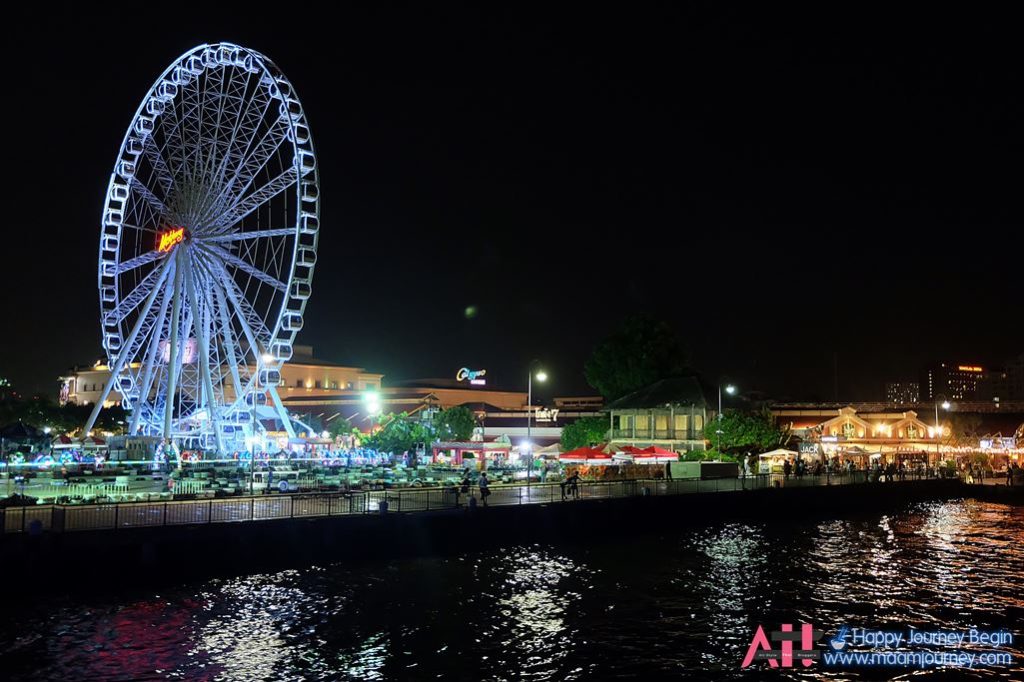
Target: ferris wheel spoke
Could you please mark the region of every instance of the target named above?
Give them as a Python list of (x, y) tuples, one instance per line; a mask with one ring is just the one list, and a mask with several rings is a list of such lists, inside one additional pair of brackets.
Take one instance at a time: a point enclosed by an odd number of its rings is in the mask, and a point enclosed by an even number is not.
[(148, 160), (156, 175), (162, 190), (164, 198), (172, 196), (175, 185), (172, 175), (166, 162), (151, 135), (146, 137), (143, 144), (143, 150)]
[(136, 403), (139, 407), (133, 411), (128, 434), (137, 434), (138, 423), (142, 413), (142, 404), (148, 401), (154, 377), (154, 366), (156, 359), (160, 353), (160, 342), (167, 319), (168, 307), (172, 293), (172, 284), (166, 284), (159, 311), (152, 332), (148, 348), (143, 360), (143, 370)]
[(233, 279), (228, 278), (224, 289), (234, 306), (234, 311), (244, 331), (251, 346), (252, 351), (257, 360), (268, 350), (272, 334), (265, 324), (262, 317), (257, 313), (248, 302)]
[(120, 322), (140, 304), (160, 282), (172, 261), (168, 259), (163, 266), (152, 270), (131, 292), (120, 301), (116, 307), (105, 314), (104, 323), (111, 324)]
[(287, 285), (279, 280), (231, 253), (221, 247), (210, 244), (205, 247), (210, 250), (214, 256), (221, 259), (225, 264), (230, 265), (243, 272), (277, 290), (283, 292), (287, 292)]
[(156, 197), (154, 193), (143, 183), (139, 181), (137, 177), (133, 177), (131, 181), (131, 188), (135, 191), (146, 201), (153, 210), (157, 216), (163, 216), (167, 215), (167, 208), (162, 200)]
[[(198, 338), (199, 348), (199, 357), (197, 361), (205, 391), (205, 400), (197, 402), (197, 408), (206, 407), (213, 425), (219, 450), (223, 449), (221, 440), (222, 438), (215, 406), (216, 398), (213, 387), (209, 364), (210, 350), (208, 328), (206, 322), (207, 315), (203, 315), (200, 319), (196, 320), (194, 326)], [(192, 307), (197, 315), (201, 310), (190, 259), (183, 259), (186, 266), (185, 281), (188, 298)]]
[(270, 200), (287, 189), (295, 185), (298, 180), (298, 171), (294, 165), (289, 167), (257, 190), (238, 200), (225, 212), (213, 219), (212, 224), (218, 227), (229, 227), (235, 225)]
[(238, 369), (238, 361), (236, 357), (234, 335), (228, 314), (226, 302), (224, 300), (223, 295), (218, 287), (207, 287), (207, 293), (211, 300), (211, 307), (215, 307), (220, 322), (219, 332), (227, 359), (228, 368), (232, 379), (236, 398), (242, 395), (241, 379)]
[(153, 250), (118, 264), (115, 273), (120, 274), (154, 261), (166, 255), (166, 252), (162, 252), (158, 250)]
[[(249, 148), (255, 138), (260, 124), (265, 118), (270, 105), (275, 100), (270, 94), (267, 88), (261, 83), (255, 87), (252, 95), (246, 102), (245, 108), (239, 116), (232, 134), (232, 138), (217, 175), (218, 179), (217, 186), (221, 188), (222, 196), (228, 188), (224, 182), (232, 161), (237, 162), (236, 167), (241, 167), (248, 156)], [(232, 152), (237, 148), (237, 153)]]
[(150, 233), (155, 235), (159, 234), (159, 230), (155, 228), (142, 226), (135, 224), (127, 222), (122, 222), (122, 228), (127, 228), (132, 229), (137, 231)]
[[(288, 119), (280, 115), (269, 127), (267, 131), (256, 144), (238, 167), (222, 191), (220, 207), (224, 210), (229, 210), (232, 205), (238, 203), (247, 192), (258, 174), (267, 164), (287, 138), (289, 128)], [(217, 225), (222, 222), (215, 219), (211, 223)]]
[(140, 313), (132, 327), (122, 348), (111, 357), (112, 363), (110, 374), (98, 399), (88, 419), (84, 432), (88, 433), (94, 424), (105, 401), (115, 383), (119, 381), (122, 370), (131, 356), (130, 351), (147, 320), (148, 315), (159, 292), (159, 288), (168, 272), (168, 267), (158, 269), (160, 275), (150, 293), (146, 296)]
[(235, 121), (230, 127), (231, 132), (227, 139), (222, 141), (218, 134), (218, 147), (223, 150), (219, 162), (215, 157), (211, 169), (211, 176), (214, 180), (214, 187), (221, 187), (226, 167), (231, 156), (231, 152), (244, 118), (243, 113), (243, 107), (247, 112), (250, 99), (245, 96), (249, 86), (250, 76), (248, 72), (243, 71), (244, 77), (225, 79), (225, 90), (222, 94), (220, 109), (218, 113), (218, 131), (221, 127), (221, 123), (226, 116), (228, 122)]
[[(154, 335), (158, 335), (160, 321), (159, 316), (151, 314), (152, 308), (141, 313), (145, 318), (134, 341), (126, 346), (129, 357), (137, 357), (152, 332)], [(160, 296), (162, 292), (158, 292), (156, 296)]]
[(211, 278), (213, 285), (219, 288), (230, 303), (230, 311), (240, 323), (247, 332), (251, 352), (258, 358), (266, 349), (272, 337), (272, 333), (267, 327), (262, 318), (247, 301), (243, 293), (226, 267), (209, 254), (201, 254), (200, 259), (207, 271), (211, 273)]
[(278, 229), (256, 230), (245, 232), (238, 232), (208, 237), (204, 237), (201, 241), (210, 242), (228, 242), (249, 240), (278, 237), (283, 236), (292, 236), (296, 235), (296, 227)]

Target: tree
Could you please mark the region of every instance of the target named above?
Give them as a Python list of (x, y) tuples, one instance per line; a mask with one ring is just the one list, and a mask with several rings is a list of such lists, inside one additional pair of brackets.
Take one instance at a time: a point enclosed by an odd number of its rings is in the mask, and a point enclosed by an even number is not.
[(608, 400), (613, 400), (661, 379), (686, 373), (688, 365), (688, 354), (684, 345), (672, 328), (667, 323), (645, 316), (635, 316), (629, 318), (609, 336), (596, 346), (583, 367), (587, 381)]
[(768, 409), (764, 409), (759, 412), (751, 413), (732, 411), (724, 413), (721, 420), (716, 418), (708, 423), (705, 429), (705, 437), (716, 450), (724, 454), (742, 452), (747, 450), (766, 451), (786, 445), (790, 438), (789, 429), (777, 426), (774, 417)]
[(609, 422), (607, 418), (601, 417), (586, 417), (577, 420), (567, 425), (562, 429), (561, 442), (562, 449), (566, 451), (591, 445), (604, 440), (609, 428)]
[(127, 413), (121, 405), (113, 405), (101, 409), (94, 427), (100, 431), (121, 434), (127, 430)]
[(471, 410), (463, 406), (457, 406), (438, 412), (435, 416), (432, 423), (434, 436), (438, 439), (450, 441), (468, 441), (471, 437), (476, 424), (476, 420)]
[(353, 427), (350, 421), (346, 418), (339, 416), (327, 422), (326, 429), (332, 438), (338, 438), (339, 436), (351, 434)]
[(383, 452), (401, 453), (407, 451), (414, 451), (418, 444), (429, 442), (430, 436), (430, 430), (428, 426), (417, 420), (411, 419), (407, 413), (403, 412), (399, 414), (390, 413), (381, 417), (380, 421), (381, 427), (363, 440), (362, 445)]

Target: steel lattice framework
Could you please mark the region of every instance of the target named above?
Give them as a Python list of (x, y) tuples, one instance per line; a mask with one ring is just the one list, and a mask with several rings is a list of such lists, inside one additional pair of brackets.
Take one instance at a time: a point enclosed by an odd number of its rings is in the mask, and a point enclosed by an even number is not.
[(223, 451), (241, 447), (245, 437), (256, 434), (264, 417), (277, 417), (291, 436), (294, 430), (277, 392), (281, 365), (291, 358), (294, 338), (303, 325), (303, 313), (310, 294), (318, 240), (319, 186), (313, 143), (303, 108), (289, 81), (269, 59), (256, 52), (230, 43), (197, 46), (171, 64), (146, 94), (127, 131), (109, 183), (102, 220), (98, 271), (102, 340), (112, 374), (85, 427), (88, 433), (112, 389), (119, 391), (130, 414), (129, 433), (155, 435)]

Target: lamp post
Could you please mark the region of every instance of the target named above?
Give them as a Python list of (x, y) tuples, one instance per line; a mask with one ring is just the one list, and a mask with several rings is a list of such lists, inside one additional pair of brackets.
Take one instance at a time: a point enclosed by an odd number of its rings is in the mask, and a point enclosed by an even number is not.
[[(935, 407), (935, 429), (934, 434), (936, 445), (936, 468), (938, 467), (940, 458), (939, 442), (942, 431), (939, 420), (939, 408), (941, 403), (942, 410), (949, 411), (951, 408), (951, 403), (941, 394), (936, 396)], [(940, 404), (939, 398), (943, 398)]]
[[(532, 381), (534, 377), (533, 367), (539, 361), (535, 360), (530, 363), (528, 374), (528, 392), (527, 415), (527, 441), (526, 439), (528, 461), (527, 472), (527, 485), (531, 486), (532, 462), (532, 448), (531, 435), (532, 413)], [(542, 369), (536, 373), (537, 380), (542, 383), (547, 380), (547, 374)]]
[[(721, 435), (722, 433), (721, 422), (723, 418), (722, 397), (723, 386), (719, 383), (718, 390), (718, 414), (717, 416), (718, 426), (716, 430), (717, 440), (717, 446), (716, 448), (720, 458), (721, 456)], [(732, 385), (727, 385), (723, 388), (727, 394), (732, 395), (736, 393), (736, 387)]]

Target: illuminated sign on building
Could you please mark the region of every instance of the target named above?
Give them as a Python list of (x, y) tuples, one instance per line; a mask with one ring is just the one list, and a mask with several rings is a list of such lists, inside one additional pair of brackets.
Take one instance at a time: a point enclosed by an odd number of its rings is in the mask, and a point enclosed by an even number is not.
[(477, 385), (486, 385), (486, 380), (482, 378), (486, 375), (486, 370), (470, 370), (464, 367), (457, 371), (456, 377), (457, 381), (467, 381), (472, 384)]
[(958, 366), (959, 371), (974, 372), (979, 373), (983, 372), (983, 368), (979, 366)]
[(550, 409), (539, 409), (534, 412), (534, 420), (537, 422), (553, 422), (557, 421), (559, 409), (555, 408)]
[(185, 227), (179, 227), (168, 230), (159, 235), (157, 250), (161, 252), (168, 252), (176, 245), (184, 241), (185, 237)]

